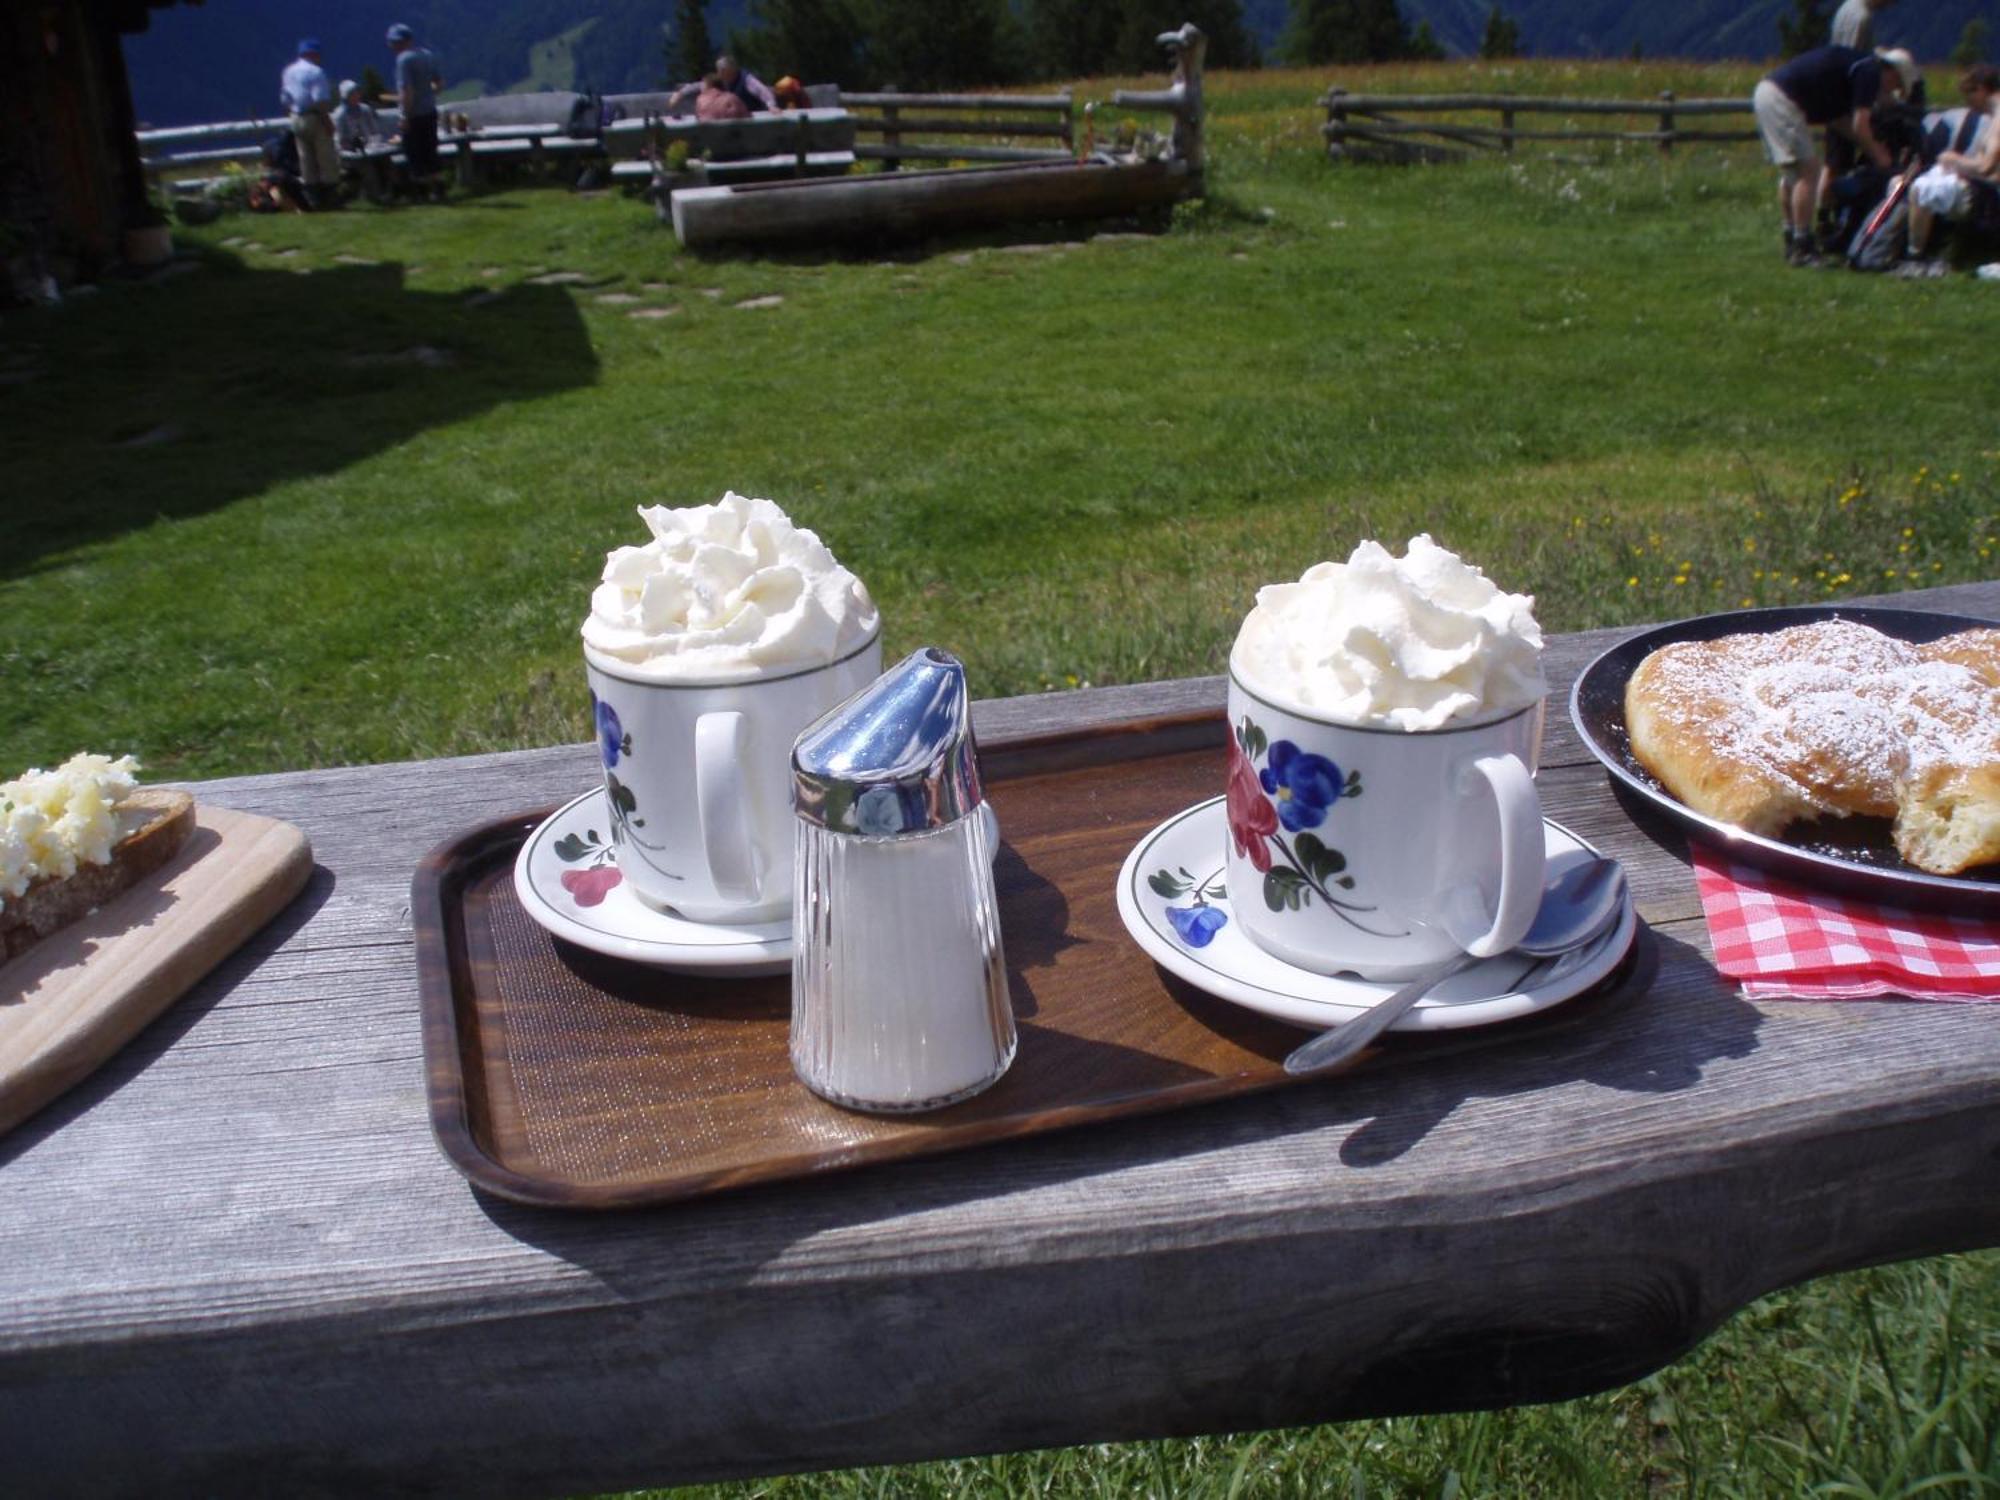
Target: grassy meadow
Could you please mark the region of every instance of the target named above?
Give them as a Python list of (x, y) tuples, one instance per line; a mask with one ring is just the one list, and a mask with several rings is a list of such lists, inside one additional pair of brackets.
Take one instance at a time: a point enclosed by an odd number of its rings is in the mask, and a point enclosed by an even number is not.
[[(690, 257), (636, 200), (530, 187), (421, 208), (225, 221), (178, 235), (190, 255), (167, 274), (0, 320), (0, 775), (87, 747), (137, 753), (157, 777), (213, 776), (578, 741), (587, 735), (576, 631), (605, 549), (642, 538), (634, 505), (710, 501), (729, 488), (777, 498), (869, 582), (884, 612), (890, 658), (928, 641), (961, 653), (982, 696), (1217, 671), (1255, 588), (1367, 539), (1428, 531), (1539, 601), (1553, 631), (1989, 577), (2000, 519), (1999, 286), (1788, 270), (1781, 262), (1771, 178), (1751, 147), (1521, 155), (1433, 169), (1328, 164), (1318, 146), (1325, 72), (1277, 71), (1211, 78), (1211, 196), (1158, 235), (995, 236), (853, 256)], [(690, 1492), (731, 1496), (1466, 1495), (2000, 1494), (2000, 1254), (1859, 1272), (1764, 1300), (1675, 1367), (1623, 1391), (1547, 1408), (859, 1472)], [(1523, 64), (1347, 68), (1337, 80), (1353, 89), (1746, 96), (1752, 66)], [(1143, 80), (1088, 80), (1084, 98)]]

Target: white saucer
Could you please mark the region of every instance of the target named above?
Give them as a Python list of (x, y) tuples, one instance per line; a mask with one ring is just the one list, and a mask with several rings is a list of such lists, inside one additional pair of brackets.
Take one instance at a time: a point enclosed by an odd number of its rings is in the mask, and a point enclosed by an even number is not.
[[(1212, 894), (1221, 885), (1226, 813), (1220, 796), (1177, 813), (1143, 837), (1128, 856), (1117, 879), (1119, 914), (1136, 942), (1160, 967), (1213, 996), (1298, 1025), (1322, 1029), (1353, 1017), (1391, 991), (1395, 984), (1311, 974), (1267, 954), (1248, 939), (1231, 916), (1228, 896)], [(1628, 895), (1616, 927), (1598, 942), (1552, 961), (1507, 955), (1477, 963), (1443, 981), (1392, 1029), (1430, 1031), (1492, 1024), (1540, 1011), (1586, 991), (1613, 971), (1633, 944), (1638, 923)], [(1598, 853), (1559, 824), (1544, 819), (1550, 874)], [(1170, 909), (1189, 910), (1200, 904), (1211, 908), (1223, 918), (1199, 947), (1185, 940), (1167, 914)], [(1165, 884), (1184, 887), (1171, 897), (1149, 883), (1162, 871)], [(1208, 894), (1202, 903), (1193, 900), (1197, 887)]]
[[(609, 842), (610, 817), (602, 785), (561, 807), (532, 832), (520, 850), (514, 866), (514, 886), (527, 915), (557, 937), (602, 954), (660, 968), (728, 977), (771, 975), (790, 971), (792, 952), (790, 919), (748, 924), (698, 923), (644, 904), (618, 872)], [(562, 882), (566, 873), (581, 890), (572, 890)]]

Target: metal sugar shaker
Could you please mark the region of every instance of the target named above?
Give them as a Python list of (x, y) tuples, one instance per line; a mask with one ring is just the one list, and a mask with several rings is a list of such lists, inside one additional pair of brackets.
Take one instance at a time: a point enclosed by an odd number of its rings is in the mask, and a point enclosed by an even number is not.
[(998, 830), (982, 794), (963, 664), (942, 649), (924, 647), (803, 731), (793, 750), (796, 833), (791, 1059), (806, 1087), (837, 1105), (870, 1113), (936, 1109), (979, 1093), (1004, 1075), (1017, 1049), (992, 872)]

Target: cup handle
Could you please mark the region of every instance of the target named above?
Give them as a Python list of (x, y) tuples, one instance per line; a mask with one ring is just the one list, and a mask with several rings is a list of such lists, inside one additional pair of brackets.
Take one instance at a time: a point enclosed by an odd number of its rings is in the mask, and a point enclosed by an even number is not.
[(703, 714), (696, 723), (695, 754), (697, 808), (706, 863), (716, 894), (724, 900), (754, 904), (759, 894), (747, 793), (741, 769), (748, 759), (748, 728), (745, 715), (737, 710)]
[(1500, 826), (1501, 882), (1494, 912), (1489, 916), (1478, 884), (1468, 881), (1449, 889), (1442, 904), (1441, 919), (1445, 930), (1464, 951), (1476, 958), (1492, 957), (1510, 950), (1526, 935), (1540, 907), (1544, 883), (1545, 842), (1541, 812), (1531, 774), (1522, 759), (1510, 754), (1484, 757), (1464, 768), (1458, 775), (1461, 791), (1471, 790), (1475, 777), (1483, 778), (1491, 790)]

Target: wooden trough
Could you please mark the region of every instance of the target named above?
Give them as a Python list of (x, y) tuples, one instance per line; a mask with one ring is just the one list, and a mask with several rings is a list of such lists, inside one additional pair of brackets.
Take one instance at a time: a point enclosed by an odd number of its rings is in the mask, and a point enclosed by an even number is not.
[(881, 174), (855, 177), (686, 189), (672, 195), (672, 227), (683, 247), (705, 249), (735, 244), (818, 244), (905, 240), (1011, 223), (1125, 216), (1165, 207), (1189, 195), (1198, 178), (1179, 162), (1066, 161)]
[(807, 181), (717, 186), (676, 190), (671, 199), (671, 222), (682, 246), (699, 250), (742, 244), (812, 245), (916, 239), (1008, 224), (1129, 216), (1160, 209), (1203, 192), (1202, 93), (1203, 34), (1191, 24), (1158, 38), (1175, 56), (1174, 80), (1165, 91), (1115, 93), (1114, 104), (1163, 111), (1174, 115), (1172, 138), (1159, 156), (1097, 154), (1081, 161), (1064, 158), (1004, 165), (879, 174)]

